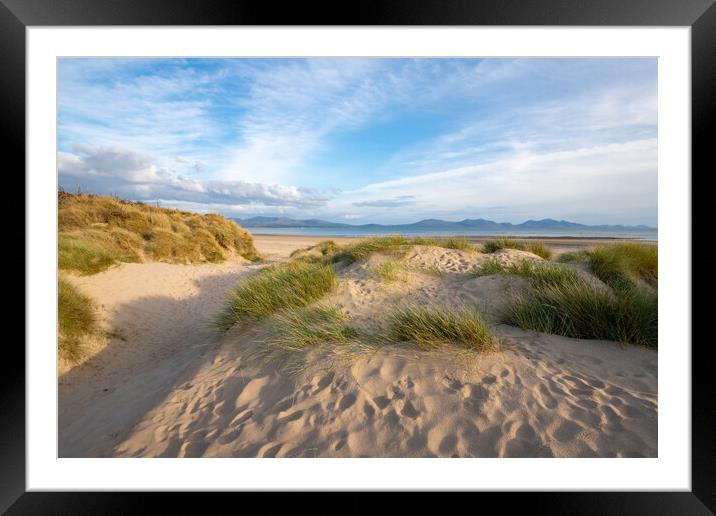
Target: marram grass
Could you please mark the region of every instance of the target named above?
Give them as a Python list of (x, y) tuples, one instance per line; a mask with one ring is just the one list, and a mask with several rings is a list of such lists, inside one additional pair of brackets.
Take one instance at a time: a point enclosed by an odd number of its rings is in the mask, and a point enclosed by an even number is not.
[(397, 342), (414, 341), (421, 349), (428, 350), (436, 349), (446, 345), (454, 345), (472, 350), (489, 351), (495, 349), (495, 340), (479, 311), (475, 307), (461, 306), (457, 307), (439, 306), (423, 306), (407, 305), (396, 309), (388, 315), (388, 335), (390, 340)]
[(657, 347), (658, 335), (658, 306), (656, 294), (635, 289), (610, 291), (598, 288), (580, 279), (541, 284), (524, 293), (514, 294), (505, 307), (503, 315), (504, 323), (542, 332), (584, 339), (601, 339), (652, 347)]
[(59, 278), (58, 283), (58, 350), (62, 358), (72, 361), (77, 361), (84, 355), (84, 339), (100, 331), (96, 312), (96, 308), (92, 300), (77, 290), (73, 285), (63, 278)]
[(472, 252), (477, 252), (476, 248), (465, 239), (461, 237), (435, 238), (429, 237), (404, 237), (399, 235), (368, 238), (344, 246), (332, 251), (329, 255), (332, 262), (343, 262), (349, 264), (367, 258), (371, 253), (382, 252), (403, 256), (411, 247), (419, 245), (441, 247), (449, 249), (454, 249)]
[(535, 286), (548, 285), (559, 285), (579, 281), (578, 274), (573, 270), (567, 267), (554, 264), (528, 260), (524, 260), (515, 264), (505, 265), (496, 260), (489, 260), (475, 268), (470, 272), (475, 276), (482, 276), (500, 274), (504, 275), (511, 274), (527, 278), (531, 280)]
[(265, 268), (243, 282), (230, 293), (226, 308), (217, 318), (215, 322), (218, 328), (225, 331), (235, 324), (248, 320), (258, 320), (266, 317), (281, 309), (300, 308), (320, 299), (337, 285), (337, 278), (332, 266), (319, 263), (307, 263), (299, 261), (294, 261)]
[(498, 238), (496, 239), (488, 240), (483, 244), (482, 251), (485, 253), (493, 253), (501, 249), (516, 249), (530, 252), (548, 261), (552, 255), (552, 250), (542, 242), (524, 242), (518, 241), (508, 238)]
[(356, 338), (358, 334), (356, 330), (347, 323), (347, 315), (341, 308), (335, 305), (319, 305), (310, 307), (286, 309), (275, 314), (271, 327), (263, 342), (268, 352), (292, 352), (301, 351), (326, 344), (344, 344)]

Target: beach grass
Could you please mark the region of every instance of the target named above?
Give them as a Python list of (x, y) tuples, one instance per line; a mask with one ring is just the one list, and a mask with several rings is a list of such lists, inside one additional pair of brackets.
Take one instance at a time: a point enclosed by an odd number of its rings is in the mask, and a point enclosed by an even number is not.
[(656, 286), (658, 279), (658, 248), (654, 245), (635, 243), (629, 242), (598, 246), (590, 250), (585, 250), (562, 254), (557, 261), (567, 263), (579, 262), (587, 264), (595, 275), (614, 289), (630, 289), (638, 287), (644, 283), (651, 286)]
[(658, 250), (656, 246), (633, 243), (622, 243), (596, 247), (589, 252), (589, 265), (596, 276), (615, 289), (629, 289), (637, 287), (642, 280), (651, 286), (655, 285), (658, 279)]
[(657, 348), (658, 332), (658, 306), (656, 294), (636, 289), (612, 291), (598, 288), (580, 279), (566, 280), (562, 277), (560, 281), (542, 283), (523, 293), (514, 294), (504, 309), (503, 322), (509, 324), (542, 332), (576, 338), (608, 340)]
[(465, 239), (458, 237), (439, 238), (425, 237), (404, 237), (399, 235), (367, 238), (340, 248), (329, 257), (333, 263), (342, 262), (349, 264), (367, 258), (371, 253), (384, 252), (398, 256), (402, 256), (411, 248), (418, 245), (433, 246), (472, 252), (477, 252), (476, 248)]
[(337, 285), (337, 277), (332, 266), (319, 263), (308, 263), (300, 261), (292, 261), (286, 263), (267, 267), (243, 282), (230, 293), (226, 308), (216, 317), (215, 324), (220, 330), (225, 331), (238, 323), (248, 320), (259, 320), (282, 309), (304, 307), (321, 298)]
[(394, 342), (414, 341), (421, 349), (428, 350), (437, 349), (446, 345), (456, 345), (470, 350), (487, 351), (493, 350), (495, 346), (495, 339), (479, 311), (473, 307), (463, 306), (458, 307), (440, 306), (423, 306), (407, 305), (398, 308), (388, 315), (388, 337)]
[(525, 260), (508, 265), (504, 265), (497, 260), (492, 259), (485, 262), (471, 271), (471, 274), (477, 277), (496, 274), (507, 275), (511, 274), (530, 279), (535, 286), (550, 285), (561, 285), (578, 281), (578, 277), (577, 272), (567, 267), (554, 264), (529, 260)]
[(223, 261), (233, 253), (253, 261), (260, 259), (250, 234), (231, 220), (217, 214), (197, 214), (174, 209), (167, 209), (110, 197), (80, 193), (72, 194), (61, 190), (58, 194), (58, 268), (86, 274), (94, 274), (120, 262), (162, 261), (172, 263), (217, 263)]
[(78, 361), (85, 353), (85, 339), (90, 336), (99, 332), (99, 324), (94, 302), (88, 297), (84, 295), (75, 287), (65, 279), (59, 277), (58, 284), (58, 349), (61, 358), (74, 362)]
[(263, 342), (268, 351), (295, 352), (326, 344), (344, 344), (356, 338), (358, 334), (356, 330), (347, 323), (347, 314), (339, 307), (335, 305), (319, 305), (310, 307), (286, 309), (275, 313), (272, 325)]
[(510, 238), (497, 238), (485, 242), (482, 247), (482, 252), (487, 253), (493, 253), (502, 249), (515, 249), (530, 252), (548, 261), (552, 256), (552, 250), (542, 242), (523, 242), (514, 240)]
[(407, 281), (407, 268), (404, 264), (394, 261), (390, 261), (379, 264), (373, 271), (376, 277), (381, 280), (386, 282)]

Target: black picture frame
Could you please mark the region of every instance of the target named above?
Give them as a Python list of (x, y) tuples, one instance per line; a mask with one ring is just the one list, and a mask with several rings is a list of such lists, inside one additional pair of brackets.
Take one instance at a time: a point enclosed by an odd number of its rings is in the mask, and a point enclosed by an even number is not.
[[(705, 189), (693, 189), (693, 180), (714, 170), (710, 151), (716, 108), (716, 7), (713, 0), (469, 0), (433, 1), (399, 0), (354, 4), (334, 3), (328, 5), (297, 2), (279, 6), (260, 1), (127, 0), (0, 0), (0, 109), (3, 155), (23, 171), (25, 163), (25, 29), (32, 26), (195, 25), (474, 25), (637, 26), (691, 26), (692, 74), (692, 191), (706, 195)], [(709, 340), (698, 341), (692, 348), (692, 492), (553, 493), (489, 494), (505, 498), (503, 510), (525, 502), (539, 512), (579, 514), (710, 514), (716, 511), (716, 453), (714, 445), (716, 411), (708, 378), (710, 374)], [(0, 513), (19, 514), (37, 511), (63, 514), (121, 512), (133, 512), (144, 507), (145, 493), (25, 493), (25, 379), (25, 353), (13, 342), (7, 342), (4, 371), (0, 378)], [(699, 212), (692, 199), (693, 230), (706, 229), (707, 211)], [(713, 259), (692, 252), (692, 268)], [(701, 277), (697, 290), (707, 292), (714, 279)], [(705, 317), (709, 303), (692, 304), (694, 312)]]

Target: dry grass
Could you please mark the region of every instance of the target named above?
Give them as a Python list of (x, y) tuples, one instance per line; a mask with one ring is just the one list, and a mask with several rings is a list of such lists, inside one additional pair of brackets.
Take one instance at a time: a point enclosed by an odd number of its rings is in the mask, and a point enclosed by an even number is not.
[(58, 268), (72, 270), (85, 274), (91, 274), (101, 271), (118, 262), (133, 262), (150, 260), (180, 263), (221, 262), (233, 254), (238, 254), (253, 261), (260, 258), (255, 248), (250, 234), (231, 220), (216, 214), (202, 215), (178, 210), (155, 207), (141, 203), (124, 201), (113, 197), (84, 194), (72, 194), (60, 191), (58, 195), (59, 247)]

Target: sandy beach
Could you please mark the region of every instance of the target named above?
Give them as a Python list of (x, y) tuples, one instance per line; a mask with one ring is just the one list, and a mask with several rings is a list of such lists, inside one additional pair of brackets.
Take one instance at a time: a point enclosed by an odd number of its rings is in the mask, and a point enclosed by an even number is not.
[[(378, 253), (339, 270), (339, 285), (325, 300), (345, 309), (357, 326), (371, 324), (387, 306), (409, 299), (417, 303), (471, 304), (479, 306), (500, 343), (499, 351), (482, 355), (418, 350), (410, 346), (388, 346), (347, 354), (306, 351), (288, 360), (265, 361), (256, 358), (269, 321), (218, 333), (210, 323), (232, 288), (266, 265), (287, 260), (293, 250), (310, 247), (327, 237), (254, 235), (254, 244), (265, 260), (256, 264), (239, 258), (219, 264), (183, 265), (160, 263), (125, 263), (91, 276), (69, 276), (74, 285), (98, 302), (103, 320), (121, 334), (82, 365), (59, 371), (59, 457), (657, 457), (657, 351), (647, 348), (543, 334), (500, 324), (496, 315), (507, 294), (525, 288), (524, 278), (491, 276), (470, 277), (464, 273), (488, 259), (486, 254), (418, 245), (401, 258), (407, 270), (402, 281), (387, 284), (376, 279), (375, 270), (389, 258)], [(596, 239), (544, 239), (558, 254), (601, 243)], [(542, 259), (524, 251), (504, 249), (491, 256), (505, 264)], [(297, 372), (288, 372), (296, 360), (305, 366)], [(356, 239), (330, 238), (340, 245)]]

